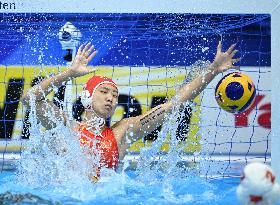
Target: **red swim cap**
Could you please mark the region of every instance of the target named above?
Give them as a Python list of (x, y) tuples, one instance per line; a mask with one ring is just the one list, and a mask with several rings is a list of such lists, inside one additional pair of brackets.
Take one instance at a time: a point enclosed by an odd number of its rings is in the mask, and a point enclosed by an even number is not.
[(81, 95), (81, 101), (85, 109), (91, 109), (92, 97), (93, 93), (96, 91), (97, 87), (103, 84), (109, 84), (113, 85), (116, 89), (118, 89), (116, 84), (111, 78), (103, 76), (92, 76), (87, 82), (84, 87), (84, 90)]
[(93, 93), (94, 93), (98, 86), (100, 86), (102, 84), (110, 84), (114, 86), (116, 89), (117, 87), (117, 86), (115, 82), (110, 78), (105, 76), (94, 76), (90, 78), (85, 85), (84, 89), (88, 91), (91, 97)]

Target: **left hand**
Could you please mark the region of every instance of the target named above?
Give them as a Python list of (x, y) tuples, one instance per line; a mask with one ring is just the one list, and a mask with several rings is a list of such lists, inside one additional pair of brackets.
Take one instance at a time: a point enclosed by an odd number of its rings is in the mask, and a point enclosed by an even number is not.
[(70, 72), (72, 77), (77, 77), (85, 75), (93, 72), (97, 70), (95, 69), (93, 69), (87, 68), (88, 63), (92, 60), (97, 53), (97, 51), (94, 51), (94, 46), (89, 43), (86, 45), (82, 44), (79, 48), (74, 60), (70, 68), (69, 67), (69, 72)]
[(220, 40), (217, 48), (217, 52), (213, 63), (214, 71), (214, 72), (219, 73), (231, 68), (239, 70), (239, 66), (234, 66), (234, 64), (241, 60), (239, 59), (241, 58), (233, 58), (234, 56), (238, 51), (234, 49), (236, 45), (237, 44), (232, 44), (228, 49), (227, 51), (223, 53), (222, 50), (222, 44)]

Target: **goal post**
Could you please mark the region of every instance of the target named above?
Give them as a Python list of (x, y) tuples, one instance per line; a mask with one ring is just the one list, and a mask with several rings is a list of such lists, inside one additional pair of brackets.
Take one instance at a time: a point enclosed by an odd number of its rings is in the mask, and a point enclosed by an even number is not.
[(270, 10), (272, 18), (272, 57), (271, 55), (272, 61), (272, 97), (272, 116), (271, 123), (272, 121), (271, 152), (271, 161), (272, 167), (275, 171), (277, 175), (278, 180), (279, 182), (280, 176), (280, 165), (279, 161), (280, 157), (280, 108), (279, 104), (280, 100), (280, 96), (279, 92), (280, 82), (279, 77), (280, 79), (280, 58), (279, 54), (280, 48), (280, 42), (278, 38), (279, 38), (280, 28), (279, 22), (280, 16), (280, 12), (279, 3), (276, 7), (271, 10)]

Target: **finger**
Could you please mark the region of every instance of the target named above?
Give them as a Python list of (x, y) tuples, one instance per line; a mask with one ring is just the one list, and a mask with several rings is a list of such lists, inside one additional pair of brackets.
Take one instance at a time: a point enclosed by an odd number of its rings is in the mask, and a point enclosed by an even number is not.
[(230, 55), (232, 58), (238, 51), (238, 50), (234, 50)]
[(92, 69), (87, 69), (88, 73), (92, 73), (96, 71), (98, 69), (94, 68)]
[(94, 48), (93, 44), (85, 54), (88, 55), (86, 57), (91, 53)]
[(82, 54), (85, 54), (88, 50), (88, 49), (91, 45), (90, 41), (89, 43), (87, 43), (82, 52)]
[(90, 62), (98, 52), (99, 51), (94, 51), (88, 58), (88, 62)]
[(226, 52), (226, 53), (231, 54), (234, 49), (236, 45), (237, 44), (232, 44)]
[(77, 55), (81, 54), (82, 51), (84, 47), (84, 44), (82, 44), (79, 48), (77, 54)]
[(221, 53), (222, 49), (222, 44), (220, 40), (217, 47), (217, 53)]
[(241, 59), (242, 58), (238, 58), (236, 59), (232, 59), (232, 64), (234, 64), (240, 61)]

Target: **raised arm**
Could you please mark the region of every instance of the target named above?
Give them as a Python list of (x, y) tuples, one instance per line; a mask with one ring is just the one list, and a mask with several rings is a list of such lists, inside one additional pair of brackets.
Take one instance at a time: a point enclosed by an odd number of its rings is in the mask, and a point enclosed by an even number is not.
[[(204, 74), (196, 78), (188, 84), (184, 85), (178, 92), (176, 95), (176, 103), (180, 104), (193, 99), (201, 93), (206, 87), (214, 78), (218, 74), (230, 68), (238, 69), (239, 68), (233, 65), (241, 59), (239, 58), (235, 59), (233, 58), (237, 51), (238, 50), (234, 50), (235, 44), (231, 45), (226, 52), (222, 52), (222, 45), (220, 41), (217, 48), (216, 55), (214, 61), (209, 65)], [(148, 134), (154, 130), (163, 123), (164, 119), (164, 115), (171, 110), (173, 105), (173, 101), (171, 100), (167, 102), (154, 108), (142, 115), (125, 119), (115, 125), (117, 131), (122, 134), (125, 131), (130, 133), (132, 132), (131, 136), (133, 140), (137, 140), (143, 137)]]
[(56, 125), (49, 118), (45, 113), (45, 109), (50, 109), (54, 114), (56, 119), (65, 121), (68, 119), (63, 112), (56, 106), (52, 102), (45, 99), (48, 94), (56, 87), (60, 87), (63, 83), (76, 77), (82, 76), (95, 71), (94, 69), (88, 69), (87, 66), (94, 56), (96, 55), (97, 51), (92, 52), (94, 48), (89, 42), (86, 46), (82, 45), (79, 48), (76, 56), (72, 64), (69, 69), (63, 72), (46, 79), (37, 85), (31, 88), (22, 96), (21, 101), (25, 106), (29, 107), (30, 100), (32, 96), (35, 100), (37, 115), (38, 118), (42, 124), (46, 129), (51, 129)]

